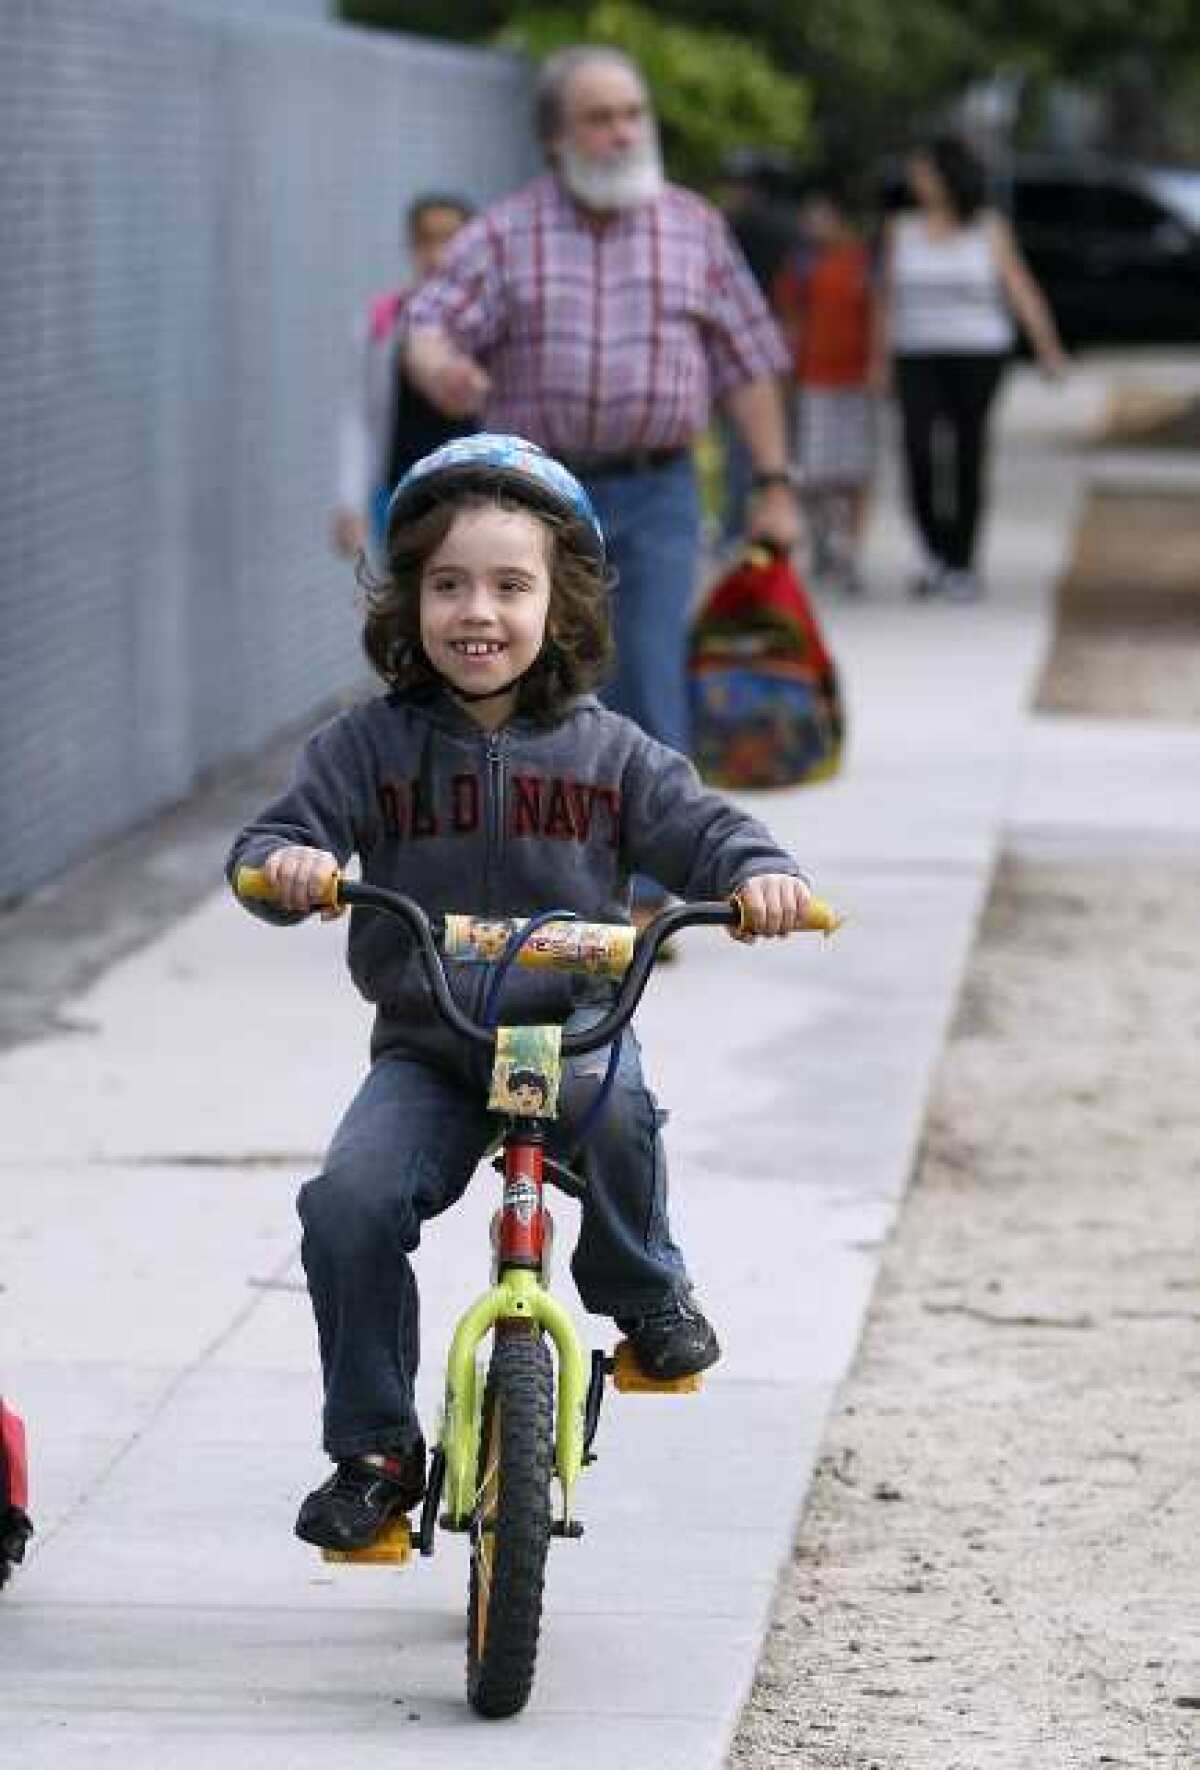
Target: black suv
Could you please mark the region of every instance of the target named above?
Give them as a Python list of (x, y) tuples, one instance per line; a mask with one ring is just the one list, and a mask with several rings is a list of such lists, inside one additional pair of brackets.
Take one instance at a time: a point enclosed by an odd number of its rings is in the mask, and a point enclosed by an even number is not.
[(1021, 249), (1048, 296), (1067, 344), (1111, 342), (1190, 342), (1200, 340), (1200, 173), (1107, 161), (1066, 162), (1032, 157), (1016, 160), (1008, 204)]
[[(1200, 170), (1170, 168), (1092, 157), (1017, 155), (995, 190), (995, 205), (1010, 214), (1021, 248), (1052, 306), (1065, 341), (1070, 346), (1109, 343), (1200, 343)], [(883, 173), (884, 206), (894, 209), (903, 199), (903, 176), (894, 162)]]

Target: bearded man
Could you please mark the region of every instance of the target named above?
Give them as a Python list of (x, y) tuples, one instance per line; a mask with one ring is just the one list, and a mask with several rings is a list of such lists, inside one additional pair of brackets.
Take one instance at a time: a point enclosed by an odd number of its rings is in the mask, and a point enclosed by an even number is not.
[[(540, 69), (534, 119), (547, 171), (470, 222), (454, 240), (440, 273), (415, 296), (407, 312), (407, 369), (413, 381), (450, 417), (476, 416), (485, 429), (522, 434), (566, 462), (588, 488), (605, 529), (618, 579), (614, 606), (617, 672), (606, 698), (655, 737), (685, 752), (689, 741), (685, 664), (688, 620), (699, 567), (701, 508), (691, 448), (717, 401), (744, 441), (755, 473), (746, 526), (750, 533), (789, 548), (799, 537), (779, 379), (788, 361), (774, 322), (725, 221), (711, 204), (664, 179), (657, 129), (643, 78), (635, 63), (613, 48), (581, 45), (558, 52)], [(662, 898), (652, 885), (640, 892), (644, 907)]]

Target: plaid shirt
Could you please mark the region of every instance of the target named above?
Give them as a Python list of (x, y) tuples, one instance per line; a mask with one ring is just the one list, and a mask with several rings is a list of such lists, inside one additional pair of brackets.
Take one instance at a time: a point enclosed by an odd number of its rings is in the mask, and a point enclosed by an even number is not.
[(724, 220), (710, 204), (669, 184), (657, 202), (595, 222), (574, 202), (555, 176), (547, 173), (495, 205), (458, 234), (441, 274), (423, 287), (405, 314), (406, 327), (436, 326), (487, 368), (492, 383), (482, 420), (487, 429), (520, 434), (573, 462), (685, 446), (707, 425), (711, 402), (751, 381), (783, 372), (788, 363), (779, 332)]

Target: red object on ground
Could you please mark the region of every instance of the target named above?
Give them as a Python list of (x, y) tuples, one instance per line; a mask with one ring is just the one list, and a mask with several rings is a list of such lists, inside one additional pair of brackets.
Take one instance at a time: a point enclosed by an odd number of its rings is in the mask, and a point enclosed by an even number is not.
[(25, 1434), (21, 1418), (0, 1399), (0, 1587), (4, 1586), (14, 1566), (24, 1559), (26, 1544), (34, 1529), (28, 1515), (28, 1480)]
[(6, 1508), (15, 1508), (23, 1513), (28, 1511), (28, 1469), (24, 1426), (21, 1418), (0, 1399), (0, 1512)]

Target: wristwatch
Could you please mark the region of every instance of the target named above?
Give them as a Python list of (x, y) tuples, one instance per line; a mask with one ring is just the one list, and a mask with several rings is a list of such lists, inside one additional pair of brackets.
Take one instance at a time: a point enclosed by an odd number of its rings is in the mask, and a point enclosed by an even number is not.
[(782, 485), (794, 492), (798, 490), (796, 475), (790, 468), (781, 468), (758, 471), (751, 476), (751, 488), (755, 493), (775, 485)]

